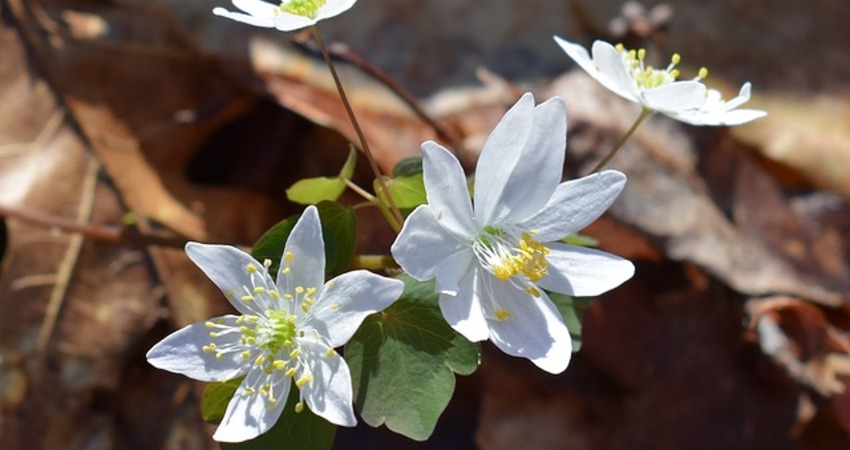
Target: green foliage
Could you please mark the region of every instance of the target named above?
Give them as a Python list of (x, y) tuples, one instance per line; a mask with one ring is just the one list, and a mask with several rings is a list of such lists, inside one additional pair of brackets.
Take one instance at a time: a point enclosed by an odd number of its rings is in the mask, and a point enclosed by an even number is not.
[[(295, 413), (295, 405), (298, 401), (298, 390), (293, 385), (282, 414), (276, 424), (267, 432), (249, 441), (240, 443), (220, 443), (221, 450), (327, 450), (331, 448), (335, 437), (336, 426), (315, 415), (306, 408), (300, 413)], [(202, 417), (209, 422), (216, 423), (220, 422), (224, 415), (228, 403), (241, 382), (242, 378), (221, 383), (209, 383), (205, 388), (202, 400)]]
[(572, 245), (584, 247), (598, 247), (598, 240), (591, 237), (576, 233), (562, 239), (561, 242)]
[(313, 204), (317, 204), (323, 201), (336, 201), (346, 188), (346, 185), (343, 179), (351, 179), (355, 169), (357, 156), (355, 148), (351, 148), (349, 155), (341, 170), (339, 175), (335, 177), (320, 177), (303, 179), (298, 181), (286, 190), (287, 198), (292, 202), (306, 205)]
[(354, 386), (355, 402), (364, 421), (374, 427), (384, 424), (391, 430), (415, 440), (425, 440), (431, 435), (438, 419), (453, 394), (456, 374), (467, 375), (475, 371), (480, 361), (480, 345), (468, 341), (449, 327), (440, 312), (433, 282), (419, 282), (403, 274), (400, 278), (405, 282), (405, 290), (400, 299), (383, 312), (368, 317), (345, 349), (345, 356), (351, 370)]
[(206, 384), (203, 393), (201, 403), (201, 413), (204, 420), (210, 423), (218, 423), (223, 419), (228, 403), (241, 383), (244, 378), (244, 376), (224, 382)]
[(412, 156), (403, 159), (396, 163), (393, 169), (392, 176), (395, 177), (406, 177), (423, 173), (422, 156)]
[[(408, 176), (403, 176), (392, 178), (388, 177), (384, 177), (384, 181), (395, 202), (396, 206), (406, 215), (408, 214), (416, 207), (427, 202), (427, 198), (424, 183), (423, 174), (419, 173)], [(382, 190), (380, 185), (376, 180), (374, 184), (374, 190), (378, 193), (378, 197), (383, 204), (389, 206), (386, 195)]]
[(582, 321), (583, 311), (589, 307), (593, 300), (593, 298), (580, 297), (578, 298), (547, 291), (548, 295), (555, 305), (561, 314), (572, 338), (572, 351), (576, 352), (580, 350), (582, 342), (581, 338), (582, 334)]
[[(357, 233), (355, 213), (352, 209), (334, 202), (322, 201), (317, 206), (322, 224), (323, 238), (325, 244), (326, 262), (326, 274), (331, 275), (340, 273), (347, 268), (354, 254)], [(269, 273), (277, 273), (279, 262), (287, 239), (300, 215), (295, 215), (287, 218), (275, 225), (261, 236), (252, 248), (251, 255), (261, 262), (267, 259), (273, 261)]]

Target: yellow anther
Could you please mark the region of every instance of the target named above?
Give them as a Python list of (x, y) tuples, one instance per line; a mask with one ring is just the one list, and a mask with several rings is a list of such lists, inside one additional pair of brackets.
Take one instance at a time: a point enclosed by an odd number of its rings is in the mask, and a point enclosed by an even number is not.
[(301, 353), (299, 349), (294, 349), (290, 352), (289, 357), (291, 359), (296, 359)]
[(215, 343), (211, 343), (202, 347), (203, 352), (207, 353), (211, 353), (216, 351), (216, 345)]
[(251, 356), (251, 352), (246, 350), (241, 353), (242, 358), (245, 359), (249, 359)]
[(705, 67), (701, 67), (698, 73), (699, 78), (702, 79), (706, 78), (708, 75), (708, 69)]
[(245, 397), (252, 395), (256, 393), (256, 389), (252, 387), (247, 387), (243, 390), (242, 395)]
[(312, 375), (307, 374), (295, 381), (296, 386), (300, 388), (309, 383), (313, 380), (313, 379)]
[(300, 413), (303, 411), (304, 407), (304, 403), (299, 401), (298, 404), (297, 402), (294, 409), (296, 413)]
[(243, 302), (247, 302), (253, 300), (253, 297), (250, 295), (245, 295), (241, 297), (241, 299)]
[(283, 275), (285, 275), (291, 272), (291, 270), (288, 266), (283, 268), (282, 268), (280, 272)]
[(295, 297), (291, 294), (287, 294), (289, 293), (285, 294), (284, 293), (284, 298), (285, 298), (289, 300), (295, 299), (293, 298)]
[(540, 297), (541, 295), (540, 291), (537, 288), (533, 287), (529, 287), (522, 290), (524, 291), (524, 292), (536, 298)]
[(215, 357), (217, 360), (221, 360), (223, 357), (223, 352), (219, 351), (220, 352), (217, 352)]
[(288, 263), (292, 262), (293, 258), (294, 258), (292, 252), (286, 252), (284, 256), (284, 260)]
[(498, 309), (495, 311), (496, 317), (499, 321), (503, 321), (508, 319), (509, 318), (514, 314), (509, 311), (504, 309)]
[(230, 298), (234, 296), (234, 292), (231, 290), (229, 290), (225, 292), (225, 296), (228, 298)]
[(618, 43), (615, 45), (615, 49), (619, 52), (622, 53), (625, 49), (624, 45), (622, 43)]
[(216, 325), (211, 321), (206, 321), (205, 324), (206, 328), (214, 328)]
[(265, 288), (261, 286), (258, 286), (253, 289), (253, 293), (256, 294), (262, 294), (266, 292), (266, 290)]
[(254, 362), (255, 366), (259, 366), (263, 364), (264, 363), (266, 359), (265, 355), (259, 355)]
[(680, 63), (681, 59), (681, 58), (680, 54), (676, 53), (674, 53), (671, 58), (671, 62), (673, 65), (677, 65)]
[(305, 291), (305, 289), (301, 286), (296, 286), (295, 289), (296, 294), (303, 294)]
[(277, 290), (272, 290), (268, 292), (272, 295), (270, 296), (274, 297), (276, 299), (281, 299), (281, 296)]
[(296, 369), (294, 368), (290, 368), (286, 370), (285, 375), (286, 376), (290, 378), (294, 377), (296, 373)]
[(282, 360), (276, 360), (272, 363), (273, 365), (273, 367), (277, 370), (281, 370), (285, 369), (286, 365), (286, 361)]
[(646, 50), (643, 48), (642, 48), (638, 50), (637, 55), (638, 60), (640, 60), (641, 61), (645, 59), (646, 55)]
[(326, 356), (329, 358), (333, 357), (336, 353), (333, 348), (329, 348), (326, 353)]
[(247, 264), (246, 267), (246, 271), (249, 273), (255, 273), (257, 270), (256, 266), (255, 266), (252, 264)]
[(311, 288), (307, 288), (306, 293), (307, 291), (307, 295), (311, 297), (315, 296), (317, 289), (314, 287), (309, 287)]
[(332, 310), (337, 310), (339, 308), (339, 304), (335, 303), (334, 303), (329, 306)]
[(287, 347), (292, 347), (293, 344), (291, 340), (285, 340), (283, 343), (284, 346)]
[(302, 303), (301, 306), (301, 308), (304, 313), (308, 313), (311, 306), (306, 303)]

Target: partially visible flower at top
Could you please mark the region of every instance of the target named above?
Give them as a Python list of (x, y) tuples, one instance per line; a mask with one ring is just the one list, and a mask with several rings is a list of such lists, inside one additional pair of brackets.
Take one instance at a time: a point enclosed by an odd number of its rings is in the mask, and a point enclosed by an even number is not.
[(300, 398), (294, 409), (299, 413), (306, 403), (312, 412), (337, 425), (352, 426), (357, 423), (352, 408), (352, 383), (348, 365), (334, 349), (346, 343), (367, 315), (382, 310), (394, 302), (402, 294), (403, 282), (361, 270), (350, 272), (324, 283), (325, 256), (319, 217), (315, 206), (309, 206), (295, 225), (285, 245), (276, 282), (268, 272), (271, 261), (260, 263), (248, 254), (234, 247), (190, 242), (186, 247), (187, 254), (222, 291), (240, 315), (225, 315), (187, 326), (166, 337), (147, 352), (147, 359), (155, 367), (207, 382), (220, 382), (244, 376), (244, 379), (229, 403), (222, 421), (213, 438), (223, 442), (239, 442), (251, 439), (270, 429), (281, 415), (293, 382), (299, 389)]
[(507, 112), (486, 141), (477, 164), (474, 189), (474, 208), (470, 201), (463, 169), (457, 159), (439, 144), (429, 141), (422, 145), (424, 179), (428, 204), (420, 206), (409, 216), (391, 249), (393, 256), (405, 271), (418, 280), (435, 279), (442, 314), (454, 329), (471, 341), (490, 340), (505, 353), (526, 358), (550, 374), (565, 371), (571, 356), (571, 338), (563, 319), (544, 289), (573, 296), (596, 296), (621, 284), (633, 275), (634, 266), (623, 258), (596, 250), (564, 244), (560, 240), (580, 230), (595, 220), (611, 205), (625, 185), (626, 176), (616, 171), (605, 171), (561, 184), (566, 136), (565, 106), (559, 98), (554, 98), (535, 107), (533, 95), (527, 93)]
[(680, 55), (674, 54), (669, 65), (661, 70), (645, 64), (645, 50), (628, 50), (621, 45), (615, 46), (597, 39), (592, 46), (592, 58), (584, 47), (556, 36), (555, 40), (567, 54), (571, 58), (592, 77), (608, 89), (626, 99), (639, 104), (646, 110), (659, 112), (677, 120), (694, 125), (739, 125), (767, 115), (764, 111), (736, 108), (750, 100), (751, 83), (745, 83), (740, 90), (739, 95), (727, 102), (723, 101), (719, 92), (708, 88), (700, 81), (708, 75), (705, 68), (700, 69), (698, 76), (690, 80), (678, 80)]
[(272, 28), (282, 31), (292, 31), (314, 25), (321, 20), (333, 17), (342, 13), (351, 8), (358, 0), (283, 0), (278, 6), (261, 0), (232, 0), (233, 5), (245, 13), (232, 12), (220, 7), (214, 8), (214, 14), (259, 27)]

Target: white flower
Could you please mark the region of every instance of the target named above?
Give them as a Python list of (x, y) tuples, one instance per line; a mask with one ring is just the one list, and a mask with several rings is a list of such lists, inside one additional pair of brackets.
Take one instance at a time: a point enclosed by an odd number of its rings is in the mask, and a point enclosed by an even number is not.
[(433, 141), (423, 144), (423, 165), (428, 204), (420, 206), (409, 216), (392, 248), (392, 254), (404, 270), (419, 281), (435, 278), (441, 310), (448, 323), (470, 341), (490, 340), (507, 354), (527, 358), (547, 372), (560, 373), (567, 367), (571, 356), (571, 339), (562, 317), (543, 289), (575, 296), (595, 296), (614, 288), (632, 276), (634, 269), (629, 261), (604, 252), (565, 244), (558, 241), (580, 230), (600, 216), (616, 198), (626, 183), (626, 177), (618, 171), (607, 171), (560, 184), (563, 169), (566, 128), (565, 107), (558, 97), (535, 107), (532, 94), (526, 94), (508, 111), (487, 140), (479, 158), (475, 175), (474, 208), (470, 202), (462, 167), (453, 155)]
[(246, 13), (232, 12), (220, 7), (214, 8), (214, 14), (259, 27), (272, 28), (282, 31), (291, 31), (314, 25), (321, 20), (333, 17), (342, 13), (351, 8), (357, 0), (283, 0), (278, 6), (261, 0), (232, 0), (233, 5)]
[(240, 442), (258, 436), (273, 426), (280, 416), (293, 381), (300, 391), (300, 399), (295, 409), (299, 412), (305, 403), (314, 413), (337, 425), (352, 426), (356, 424), (352, 406), (352, 383), (347, 363), (333, 350), (348, 341), (366, 316), (386, 308), (402, 294), (403, 282), (362, 271), (348, 272), (324, 284), (325, 256), (320, 223), (316, 207), (307, 208), (293, 229), (286, 243), (276, 283), (268, 272), (270, 260), (262, 264), (243, 251), (230, 246), (189, 243), (186, 247), (187, 254), (221, 290), (241, 315), (226, 315), (190, 325), (173, 333), (154, 346), (147, 354), (148, 361), (156, 367), (207, 382), (219, 382), (246, 376), (228, 405), (224, 418), (213, 437), (222, 442)]
[(645, 109), (659, 112), (680, 121), (694, 125), (739, 125), (767, 115), (764, 111), (737, 108), (750, 99), (750, 82), (743, 85), (738, 96), (727, 102), (722, 101), (719, 91), (707, 88), (701, 81), (708, 73), (703, 67), (698, 76), (691, 80), (677, 80), (679, 72), (676, 66), (680, 60), (679, 54), (674, 54), (669, 65), (661, 70), (644, 64), (645, 50), (628, 50), (619, 45), (615, 47), (607, 42), (596, 40), (592, 47), (592, 59), (584, 47), (556, 36), (555, 40), (567, 54), (571, 58), (592, 77), (608, 89), (626, 99), (639, 104)]

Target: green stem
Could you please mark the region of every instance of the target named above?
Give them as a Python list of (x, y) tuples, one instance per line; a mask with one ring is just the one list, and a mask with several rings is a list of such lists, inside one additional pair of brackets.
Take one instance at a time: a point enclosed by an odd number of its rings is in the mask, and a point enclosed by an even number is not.
[(401, 223), (394, 217), (392, 213), (377, 197), (372, 195), (348, 179), (343, 177), (339, 178), (351, 189), (356, 193), (368, 201), (368, 205), (377, 207), (390, 225), (396, 233), (399, 233), (401, 229)]
[(389, 255), (356, 255), (352, 260), (351, 267), (355, 269), (379, 270), (397, 268), (399, 267), (396, 261)]
[(393, 216), (398, 224), (403, 223), (403, 218), (393, 198), (388, 189), (366, 139), (348, 99), (333, 62), (322, 39), (317, 27), (314, 24), (311, 28), (315, 40), (331, 74), (344, 107), (349, 117), (360, 142), (360, 145), (381, 188), (384, 192)]
[(626, 142), (636, 130), (641, 123), (654, 112), (652, 109), (643, 108), (640, 114), (632, 125), (616, 144), (613, 148), (591, 171), (591, 173), (595, 173), (601, 171), (606, 165), (618, 152), (622, 148)]

